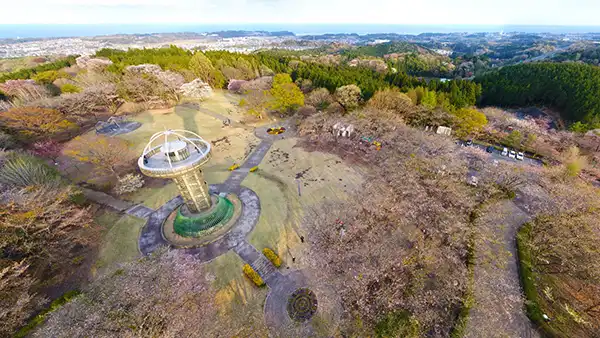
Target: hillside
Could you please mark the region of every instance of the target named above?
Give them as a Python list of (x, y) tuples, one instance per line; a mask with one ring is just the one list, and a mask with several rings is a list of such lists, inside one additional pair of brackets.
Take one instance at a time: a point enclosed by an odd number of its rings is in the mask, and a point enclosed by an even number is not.
[(553, 61), (564, 62), (568, 61), (581, 62), (593, 65), (600, 66), (600, 46), (594, 45), (589, 46), (584, 46), (573, 48), (561, 53), (556, 54), (552, 59)]
[(598, 94), (600, 90), (600, 68), (585, 64), (563, 63), (533, 63), (505, 67), (499, 70), (488, 73), (475, 80), (482, 85), (483, 91), (481, 103), (485, 105), (517, 106), (544, 105), (554, 107), (560, 111), (563, 119), (574, 122), (579, 121), (594, 124), (600, 121), (600, 98)]

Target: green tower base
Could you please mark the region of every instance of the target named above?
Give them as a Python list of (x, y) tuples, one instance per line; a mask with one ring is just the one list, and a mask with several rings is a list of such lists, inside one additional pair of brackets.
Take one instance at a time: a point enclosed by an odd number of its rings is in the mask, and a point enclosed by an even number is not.
[(223, 225), (227, 224), (234, 214), (234, 204), (227, 198), (215, 195), (212, 195), (213, 202), (211, 208), (201, 213), (190, 213), (186, 206), (184, 205), (178, 209), (173, 224), (174, 232), (178, 235), (184, 237), (191, 237), (198, 238), (213, 232)]

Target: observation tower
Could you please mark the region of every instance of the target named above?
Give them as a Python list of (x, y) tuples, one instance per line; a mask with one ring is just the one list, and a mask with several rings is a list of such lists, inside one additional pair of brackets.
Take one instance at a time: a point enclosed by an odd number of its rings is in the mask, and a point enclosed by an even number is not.
[(211, 158), (211, 145), (197, 134), (187, 130), (167, 130), (153, 134), (138, 161), (138, 165), (144, 175), (152, 177), (173, 179), (181, 193), (184, 203), (178, 210), (173, 225), (174, 230), (177, 235), (185, 237), (199, 237), (208, 232), (214, 227), (227, 222), (233, 216), (233, 204), (225, 197), (210, 194), (207, 183), (204, 179), (202, 168)]

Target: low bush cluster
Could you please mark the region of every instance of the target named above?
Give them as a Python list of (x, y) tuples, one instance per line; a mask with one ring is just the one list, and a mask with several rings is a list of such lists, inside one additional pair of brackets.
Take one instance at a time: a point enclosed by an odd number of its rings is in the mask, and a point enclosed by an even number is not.
[(246, 276), (259, 287), (266, 285), (260, 276), (249, 264), (245, 264), (243, 268), (243, 271)]
[(60, 182), (60, 176), (58, 172), (41, 160), (32, 156), (23, 154), (13, 153), (8, 156), (6, 161), (0, 169), (0, 183), (5, 184), (11, 187), (22, 188), (33, 186), (39, 186), (46, 185), (57, 186)]
[(142, 187), (144, 183), (142, 176), (138, 174), (128, 174), (118, 178), (118, 182), (115, 188), (115, 192), (117, 195), (121, 195), (134, 192)]
[(265, 248), (263, 249), (263, 253), (276, 267), (280, 267), (282, 263), (280, 258), (274, 251), (269, 248)]

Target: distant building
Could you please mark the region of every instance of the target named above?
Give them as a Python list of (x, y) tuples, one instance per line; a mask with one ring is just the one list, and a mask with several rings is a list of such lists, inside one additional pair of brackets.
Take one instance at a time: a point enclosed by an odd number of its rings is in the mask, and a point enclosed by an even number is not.
[(448, 127), (442, 126), (438, 126), (437, 130), (436, 131), (437, 134), (447, 135), (450, 136), (452, 131), (452, 129)]
[(391, 41), (387, 39), (377, 39), (372, 42), (367, 43), (370, 45), (374, 45), (378, 44), (387, 43)]
[(337, 122), (333, 127), (333, 134), (338, 137), (350, 137), (351, 135), (354, 131), (354, 126), (351, 124), (344, 124), (340, 122)]

